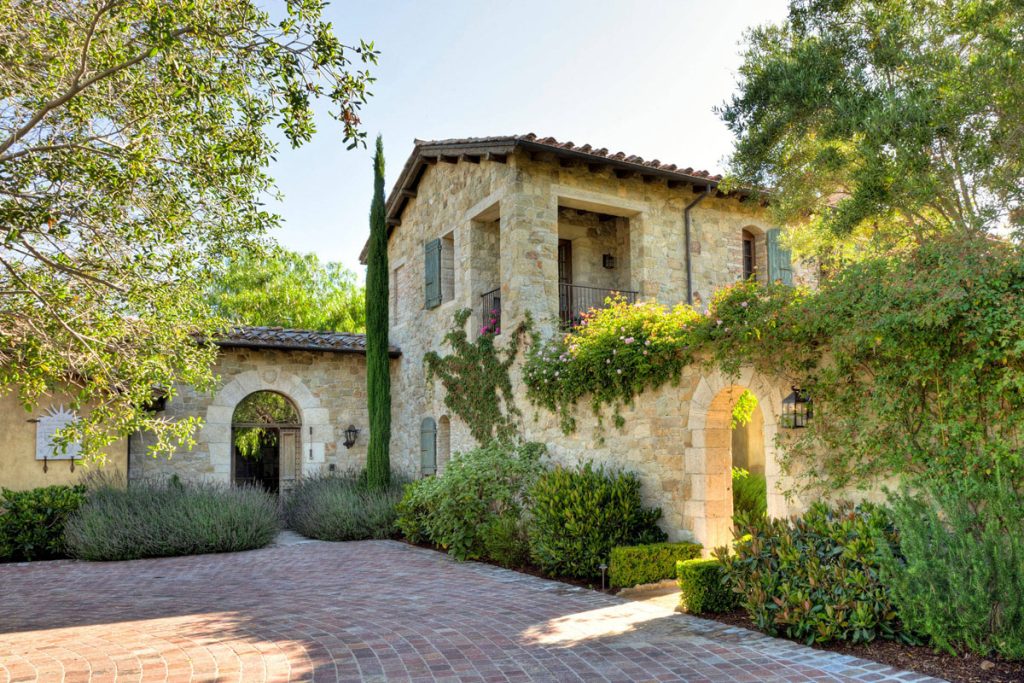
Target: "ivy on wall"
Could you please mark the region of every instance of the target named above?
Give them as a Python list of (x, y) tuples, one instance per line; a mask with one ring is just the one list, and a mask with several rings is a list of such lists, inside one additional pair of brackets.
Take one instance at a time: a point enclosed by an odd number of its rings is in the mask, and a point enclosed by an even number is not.
[(423, 356), (428, 379), (439, 379), (445, 389), (444, 402), (446, 407), (466, 423), (473, 438), (481, 445), (496, 439), (509, 440), (518, 435), (517, 421), (522, 415), (514, 400), (510, 371), (520, 348), (522, 339), (532, 327), (529, 317), (515, 329), (505, 331), (509, 341), (501, 348), (496, 344), (497, 326), (486, 326), (475, 341), (470, 341), (466, 329), (466, 322), (471, 314), (470, 309), (462, 309), (455, 314), (454, 325), (443, 338), (453, 352), (444, 356), (432, 351)]

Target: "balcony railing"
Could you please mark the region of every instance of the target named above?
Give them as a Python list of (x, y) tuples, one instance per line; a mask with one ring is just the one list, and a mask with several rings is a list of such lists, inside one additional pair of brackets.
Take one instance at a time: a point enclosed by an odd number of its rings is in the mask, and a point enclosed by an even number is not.
[(499, 334), (501, 329), (501, 301), (500, 288), (482, 294), (481, 299), (481, 334)]
[(604, 308), (609, 297), (621, 296), (629, 303), (635, 303), (639, 293), (634, 291), (593, 287), (563, 283), (559, 283), (559, 315), (561, 324), (565, 328), (571, 328), (579, 325), (584, 314), (591, 310)]

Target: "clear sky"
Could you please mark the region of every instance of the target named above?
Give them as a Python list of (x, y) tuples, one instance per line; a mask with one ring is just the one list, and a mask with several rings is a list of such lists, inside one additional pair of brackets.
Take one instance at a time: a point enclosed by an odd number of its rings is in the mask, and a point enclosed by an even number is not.
[(533, 133), (716, 172), (721, 172), (733, 138), (712, 110), (734, 91), (743, 33), (747, 27), (784, 18), (786, 0), (547, 0), (477, 1), (463, 0), (379, 0), (372, 2), (334, 0), (326, 9), (337, 33), (344, 41), (373, 40), (381, 53), (371, 100), (362, 112), (370, 149), (345, 151), (336, 122), (321, 116), (318, 136), (298, 151), (282, 143), (271, 171), (285, 199), (270, 206), (283, 216), (283, 225), (274, 235), (287, 248), (316, 252), (322, 259), (340, 261), (363, 277), (358, 255), (368, 234), (368, 214), (372, 189), (371, 140), (379, 131), (384, 136), (388, 191), (412, 149), (413, 140)]

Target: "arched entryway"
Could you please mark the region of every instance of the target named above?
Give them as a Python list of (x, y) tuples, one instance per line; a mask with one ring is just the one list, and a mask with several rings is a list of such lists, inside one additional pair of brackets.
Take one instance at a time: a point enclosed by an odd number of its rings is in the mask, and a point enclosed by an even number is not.
[(256, 391), (243, 398), (236, 407), (232, 417), (231, 434), (232, 456), (232, 483), (239, 486), (250, 485), (275, 493), (289, 490), (301, 473), (300, 449), (301, 419), (297, 408), (286, 396), (273, 391)]
[[(763, 473), (766, 484), (769, 516), (783, 516), (787, 513), (785, 500), (779, 486), (781, 474), (775, 454), (775, 443), (780, 395), (778, 390), (763, 378), (748, 370), (738, 378), (730, 379), (715, 371), (700, 379), (691, 404), (688, 425), (690, 429), (692, 446), (687, 453), (685, 475), (688, 481), (690, 496), (686, 503), (686, 524), (708, 552), (732, 541), (733, 494), (732, 467), (737, 465)], [(733, 409), (746, 391), (758, 402), (749, 422), (739, 433), (734, 428)]]

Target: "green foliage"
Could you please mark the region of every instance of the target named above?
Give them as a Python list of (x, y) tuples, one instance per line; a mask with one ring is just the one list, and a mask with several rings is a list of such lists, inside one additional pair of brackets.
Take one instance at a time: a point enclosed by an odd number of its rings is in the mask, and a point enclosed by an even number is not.
[(733, 430), (739, 427), (744, 427), (749, 424), (758, 405), (757, 397), (748, 389), (744, 389), (737, 398), (732, 410), (730, 426)]
[(337, 262), (321, 262), (315, 254), (302, 254), (277, 247), (264, 254), (243, 254), (228, 260), (211, 284), (208, 296), (214, 312), (232, 323), (257, 326), (276, 326), (301, 329), (360, 333), (365, 331), (365, 290), (357, 281), (354, 273)]
[(102, 459), (102, 448), (135, 431), (148, 431), (154, 451), (166, 453), (191, 446), (198, 419), (170, 420), (146, 411), (153, 387), (164, 387), (172, 397), (180, 385), (191, 385), (201, 393), (214, 388), (215, 346), (195, 339), (213, 340), (224, 323), (210, 314), (206, 291), (225, 260), (261, 247), (278, 218), (266, 211), (266, 197), (275, 190), (266, 169), (274, 152), (273, 125), (279, 126), (292, 146), (308, 142), (315, 130), (314, 101), (326, 100), (350, 144), (361, 141), (359, 113), (372, 79), (362, 67), (377, 61), (372, 44), (344, 45), (323, 18), (321, 2), (293, 0), (275, 4), (275, 17), (251, 0), (197, 0), (193, 2), (0, 2), (0, 233), (0, 391), (15, 391), (29, 409), (56, 388), (70, 387), (71, 407), (83, 418), (61, 432), (61, 443), (80, 442), (84, 455)]
[(763, 518), (767, 515), (767, 488), (766, 479), (763, 474), (753, 474), (742, 468), (732, 467), (733, 511), (734, 518), (740, 518), (744, 519), (748, 517)]
[(680, 589), (680, 606), (684, 612), (697, 615), (731, 612), (738, 605), (738, 596), (732, 590), (721, 562), (716, 559), (689, 559), (676, 562), (676, 575)]
[(683, 305), (670, 309), (652, 302), (630, 304), (622, 297), (607, 300), (607, 307), (585, 313), (580, 325), (559, 339), (542, 344), (535, 335), (522, 372), (529, 398), (534, 404), (559, 414), (563, 431), (568, 434), (576, 428), (571, 412), (579, 400), (589, 395), (594, 413), (599, 415), (602, 406), (611, 405), (617, 417), (621, 406), (643, 391), (678, 379), (683, 367), (693, 359), (689, 346), (689, 331), (702, 317), (692, 309)]
[(87, 494), (86, 501), (67, 521), (65, 533), (69, 554), (80, 559), (102, 561), (240, 551), (264, 547), (274, 540), (278, 530), (277, 499), (261, 489), (250, 487), (230, 487), (209, 483), (183, 483), (179, 480), (134, 482), (129, 487), (111, 478), (101, 478), (94, 482)]
[(64, 533), (67, 518), (76, 511), (84, 500), (85, 486), (51, 486), (22, 491), (0, 489), (0, 561), (36, 560), (63, 557), (66, 553)]
[(284, 513), (286, 525), (303, 536), (329, 541), (340, 541), (394, 538), (398, 533), (396, 505), (402, 499), (405, 483), (394, 477), (387, 489), (370, 488), (362, 474), (346, 474), (300, 478), (285, 500)]
[(382, 137), (378, 135), (374, 160), (374, 177), (370, 219), (370, 234), (367, 253), (366, 338), (367, 392), (370, 433), (367, 454), (367, 477), (372, 487), (387, 489), (390, 479), (391, 396), (389, 350), (389, 269), (387, 251), (387, 229), (385, 212), (384, 183), (385, 166)]
[(880, 575), (879, 546), (896, 547), (897, 535), (889, 517), (882, 508), (866, 504), (856, 507), (845, 505), (832, 510), (821, 503), (815, 503), (806, 514), (791, 521), (776, 519), (749, 519), (736, 530), (735, 556), (728, 556), (722, 548), (716, 553), (735, 592), (740, 595), (740, 603), (760, 630), (811, 644), (838, 640), (859, 643), (870, 642), (877, 637), (910, 640), (898, 617), (889, 588)]
[(540, 568), (552, 575), (590, 579), (600, 576), (600, 565), (608, 562), (612, 547), (656, 543), (665, 540), (666, 534), (656, 525), (661, 516), (661, 508), (644, 508), (640, 494), (640, 480), (634, 473), (609, 471), (587, 463), (576, 469), (560, 467), (544, 472), (530, 491), (531, 508), (527, 523), (531, 557)]
[(780, 25), (757, 28), (748, 34), (738, 92), (719, 113), (738, 139), (730, 168), (738, 181), (753, 186), (772, 187), (771, 204), (779, 224), (806, 225), (810, 246), (848, 259), (878, 254), (898, 245), (919, 244), (945, 233), (971, 234), (1024, 225), (1024, 161), (1019, 144), (1024, 116), (1024, 75), (1019, 58), (1024, 48), (1024, 6), (1015, 0), (929, 0), (881, 3), (868, 0), (844, 0), (837, 2), (792, 2), (788, 18)]
[(958, 478), (932, 485), (926, 495), (914, 495), (906, 491), (894, 497), (892, 514), (900, 533), (899, 555), (883, 545), (883, 575), (906, 627), (927, 636), (935, 646), (951, 653), (969, 651), (982, 656), (994, 654), (1010, 659), (1024, 659), (1024, 536), (1024, 495), (1004, 482), (973, 482)]
[(522, 568), (529, 564), (529, 558), (528, 531), (520, 510), (515, 511), (508, 511), (490, 520), (482, 531), (483, 542), (485, 551), (485, 557), (502, 566), (512, 568)]
[(471, 314), (470, 309), (462, 309), (455, 314), (454, 326), (445, 334), (444, 341), (453, 349), (451, 354), (442, 356), (432, 351), (425, 354), (424, 361), (429, 379), (439, 379), (445, 389), (444, 403), (447, 408), (466, 423), (474, 439), (481, 445), (494, 439), (503, 440), (515, 439), (517, 433), (516, 420), (522, 415), (515, 403), (509, 371), (517, 356), (522, 336), (530, 330), (532, 323), (529, 318), (515, 330), (505, 331), (507, 342), (502, 349), (496, 345), (496, 332), (485, 330), (471, 343), (466, 332), (466, 322)]
[[(522, 553), (508, 546), (517, 539), (516, 525), (523, 515), (528, 492), (544, 468), (540, 460), (545, 452), (544, 445), (533, 443), (516, 445), (500, 442), (492, 442), (487, 445), (453, 456), (446, 466), (443, 476), (418, 481), (409, 485), (398, 507), (398, 525), (403, 534), (413, 542), (431, 542), (446, 550), (454, 557), (461, 560), (492, 559), (496, 561), (517, 559)], [(492, 538), (496, 533), (502, 537)]]
[(677, 561), (688, 560), (699, 557), (702, 546), (694, 543), (680, 542), (678, 543), (656, 543), (632, 546), (616, 546), (611, 549), (608, 570), (609, 585), (613, 588), (621, 588), (657, 582), (675, 577)]
[(298, 425), (301, 421), (297, 411), (292, 403), (283, 395), (269, 391), (259, 391), (248, 395), (239, 402), (234, 411), (232, 421), (235, 448), (241, 457), (248, 458), (256, 456), (263, 445), (276, 445), (279, 431), (270, 428), (274, 425)]

